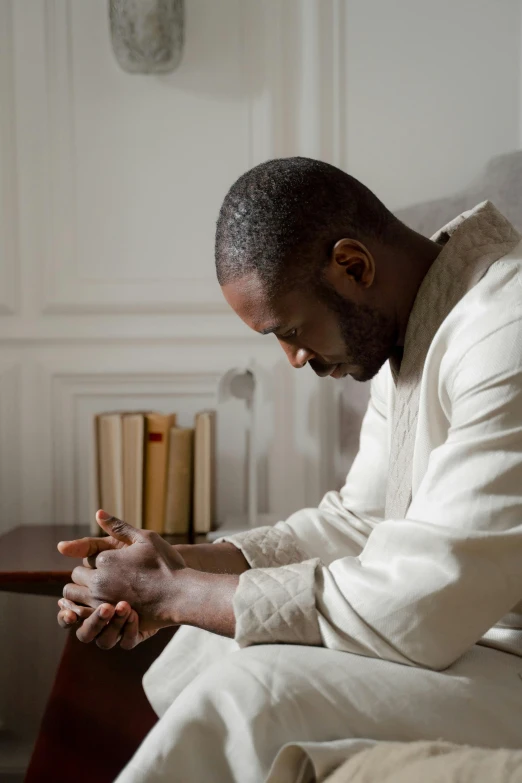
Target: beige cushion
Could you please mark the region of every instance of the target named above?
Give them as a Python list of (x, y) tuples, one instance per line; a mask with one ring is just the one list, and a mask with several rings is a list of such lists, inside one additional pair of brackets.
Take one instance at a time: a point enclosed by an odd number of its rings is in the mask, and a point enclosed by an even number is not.
[(370, 748), (360, 751), (323, 779), (324, 783), (522, 783), (522, 750), (492, 750), (459, 745), (442, 741), (421, 741), (408, 743), (398, 742), (381, 742)]

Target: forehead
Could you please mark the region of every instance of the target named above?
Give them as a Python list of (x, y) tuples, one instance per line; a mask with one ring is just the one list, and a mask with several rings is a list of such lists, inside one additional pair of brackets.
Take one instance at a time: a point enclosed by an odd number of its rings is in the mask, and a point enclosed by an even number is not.
[(305, 297), (303, 293), (296, 290), (291, 290), (283, 294), (267, 295), (266, 287), (256, 274), (247, 275), (221, 287), (226, 300), (232, 308), (243, 321), (253, 329), (260, 332), (277, 324), (283, 325), (289, 319), (293, 317), (297, 310), (301, 310), (305, 304)]

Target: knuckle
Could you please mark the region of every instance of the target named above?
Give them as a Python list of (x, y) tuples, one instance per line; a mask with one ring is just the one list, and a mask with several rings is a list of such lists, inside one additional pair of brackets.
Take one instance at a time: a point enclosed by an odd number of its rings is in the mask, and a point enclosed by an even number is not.
[(114, 520), (111, 525), (111, 531), (117, 535), (120, 535), (125, 533), (127, 529), (127, 525), (124, 521), (118, 520)]
[(108, 552), (103, 552), (99, 554), (98, 554), (96, 558), (96, 567), (100, 567), (106, 566), (109, 564), (110, 560), (110, 556)]

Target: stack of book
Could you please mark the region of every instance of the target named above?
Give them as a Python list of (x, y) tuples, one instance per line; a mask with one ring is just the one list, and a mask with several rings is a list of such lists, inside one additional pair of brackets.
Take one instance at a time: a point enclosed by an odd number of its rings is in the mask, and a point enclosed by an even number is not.
[[(97, 414), (94, 418), (94, 435), (96, 507), (134, 526), (166, 534), (187, 535), (191, 530), (195, 534), (204, 534), (214, 529), (216, 484), (215, 475), (216, 413), (212, 409), (196, 413), (193, 427), (177, 427), (175, 414), (166, 414), (150, 411), (116, 411)], [(94, 520), (91, 528), (95, 536), (102, 533)]]

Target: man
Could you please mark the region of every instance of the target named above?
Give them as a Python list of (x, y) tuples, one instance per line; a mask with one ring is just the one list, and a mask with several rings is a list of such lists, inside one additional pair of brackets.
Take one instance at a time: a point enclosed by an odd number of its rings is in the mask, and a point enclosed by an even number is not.
[(143, 686), (160, 719), (117, 781), (312, 781), (361, 746), (361, 741), (435, 739), (493, 747), (519, 747), (522, 743), (522, 405), (522, 245), (516, 229), (487, 201), (458, 217), (428, 240), (405, 226), (361, 183), (330, 165), (301, 157), (265, 162), (240, 177), (227, 194), (217, 222), (216, 270), (226, 301), (247, 324), (261, 334), (274, 334), (294, 367), (309, 365), (318, 375), (372, 380), (370, 401), (361, 429), (360, 450), (341, 492), (328, 492), (317, 509), (305, 509), (272, 527), (262, 527), (203, 546), (170, 548), (162, 539), (97, 513), (110, 538), (60, 543), (63, 554), (88, 557), (65, 589), (59, 622), (82, 622), (76, 633), (84, 641), (130, 647), (165, 624), (184, 625), (146, 675)]

